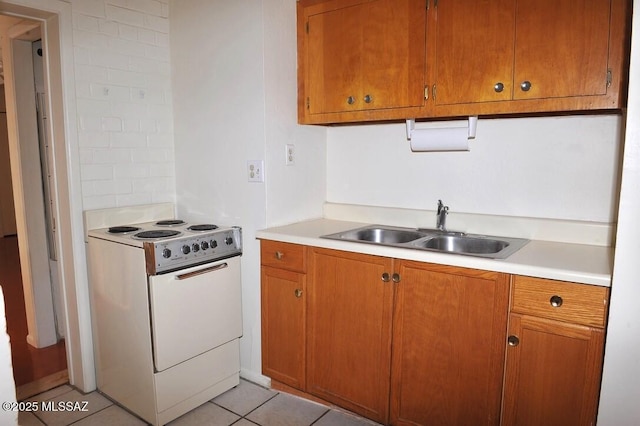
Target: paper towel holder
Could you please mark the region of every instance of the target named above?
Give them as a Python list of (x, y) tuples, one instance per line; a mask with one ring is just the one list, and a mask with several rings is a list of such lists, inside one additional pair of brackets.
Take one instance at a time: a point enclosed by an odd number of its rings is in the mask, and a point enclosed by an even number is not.
[[(468, 139), (475, 139), (476, 135), (478, 116), (468, 116)], [(407, 119), (406, 122), (407, 140), (411, 141), (413, 132), (415, 129), (415, 119)]]

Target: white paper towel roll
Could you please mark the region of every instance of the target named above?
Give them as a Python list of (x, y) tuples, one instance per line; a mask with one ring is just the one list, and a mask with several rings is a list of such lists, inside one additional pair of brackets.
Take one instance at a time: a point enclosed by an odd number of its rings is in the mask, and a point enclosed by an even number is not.
[(411, 133), (410, 147), (413, 152), (451, 151), (469, 151), (468, 127), (456, 127), (453, 128), (414, 129)]

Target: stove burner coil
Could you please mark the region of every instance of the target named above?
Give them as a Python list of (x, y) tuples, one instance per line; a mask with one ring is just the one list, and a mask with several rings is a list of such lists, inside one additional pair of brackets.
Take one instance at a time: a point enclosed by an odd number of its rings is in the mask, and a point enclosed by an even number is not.
[(115, 234), (121, 234), (134, 232), (139, 230), (142, 228), (130, 226), (113, 226), (115, 227), (111, 227), (108, 229), (108, 233)]
[(173, 237), (181, 234), (179, 231), (171, 230), (150, 230), (144, 231), (134, 234), (134, 238), (141, 239), (155, 239)]
[(209, 224), (200, 224), (196, 225), (193, 225), (188, 227), (187, 229), (193, 231), (209, 231), (217, 229), (218, 227), (217, 225)]
[(161, 220), (155, 223), (155, 225), (160, 226), (172, 226), (181, 225), (185, 223), (183, 220), (175, 219), (171, 220)]

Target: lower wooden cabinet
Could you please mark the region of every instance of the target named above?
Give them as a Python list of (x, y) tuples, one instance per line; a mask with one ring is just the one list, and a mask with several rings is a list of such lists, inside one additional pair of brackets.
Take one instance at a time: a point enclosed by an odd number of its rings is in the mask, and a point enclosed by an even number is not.
[(376, 421), (386, 423), (388, 418), (389, 380), (391, 361), (391, 334), (393, 301), (392, 260), (382, 257), (314, 248), (310, 250), (308, 293), (307, 368), (307, 392)]
[(512, 284), (512, 297), (507, 352), (503, 409), (503, 424), (523, 426), (546, 425), (570, 426), (595, 425), (602, 369), (604, 342), (604, 330), (609, 294), (607, 288), (526, 277), (514, 276)]
[(400, 261), (396, 268), (400, 277), (397, 289), (393, 326), (393, 359), (391, 377), (391, 425), (499, 425), (509, 289), (509, 275), (499, 273), (416, 262)]
[(263, 374), (308, 396), (314, 396), (381, 423), (395, 425), (552, 425), (595, 425), (600, 384), (609, 288), (419, 262), (269, 241), (261, 241), (262, 360)]
[(261, 245), (261, 320), (262, 342), (262, 372), (272, 379), (302, 391), (305, 387), (306, 309), (306, 247), (299, 245), (268, 241), (263, 241)]
[(262, 292), (261, 296), (262, 310), (262, 370), (265, 375), (280, 382), (298, 389), (305, 389), (305, 347), (306, 343), (305, 320), (306, 275), (295, 272), (263, 266), (261, 272)]

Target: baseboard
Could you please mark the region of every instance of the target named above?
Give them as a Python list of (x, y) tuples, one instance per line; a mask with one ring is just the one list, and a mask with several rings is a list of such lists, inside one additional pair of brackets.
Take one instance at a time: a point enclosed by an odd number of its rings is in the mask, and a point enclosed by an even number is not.
[(68, 370), (66, 369), (50, 375), (20, 386), (16, 387), (16, 399), (20, 401), (38, 394), (47, 391), (63, 384), (68, 383)]

